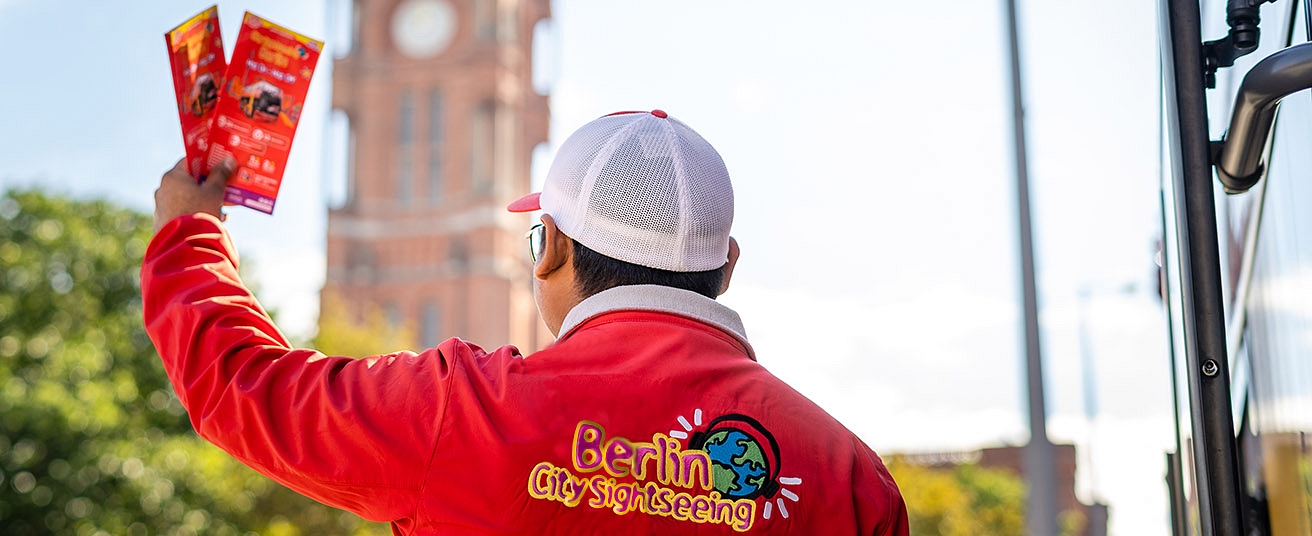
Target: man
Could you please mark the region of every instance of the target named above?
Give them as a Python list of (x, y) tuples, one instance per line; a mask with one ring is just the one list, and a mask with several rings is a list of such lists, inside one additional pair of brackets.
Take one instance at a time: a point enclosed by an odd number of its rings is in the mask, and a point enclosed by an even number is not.
[(737, 314), (713, 300), (727, 289), (740, 249), (729, 235), (734, 201), (727, 171), (718, 153), (694, 131), (661, 111), (614, 113), (583, 126), (562, 145), (540, 192), (511, 203), (509, 210), (544, 212), (529, 234), (537, 308), (558, 341), (527, 358), (508, 345), (489, 352), (455, 337), (419, 354), (403, 352), (357, 360), (291, 348), (238, 277), (234, 249), (221, 223), (222, 188), (233, 168), (227, 161), (198, 186), (180, 164), (164, 175), (156, 195), (156, 231), (141, 272), (146, 326), (197, 432), (260, 472), (311, 498), (391, 525), (397, 534), (907, 534), (906, 510), (895, 484), (876, 454), (829, 415), (758, 365)]

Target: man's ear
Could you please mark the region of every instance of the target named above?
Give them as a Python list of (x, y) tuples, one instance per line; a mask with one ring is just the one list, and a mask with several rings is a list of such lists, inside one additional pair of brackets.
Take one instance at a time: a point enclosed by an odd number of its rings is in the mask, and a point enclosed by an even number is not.
[(557, 227), (552, 217), (548, 214), (543, 214), (540, 220), (544, 227), (544, 241), (541, 255), (534, 267), (533, 274), (536, 279), (545, 280), (553, 273), (559, 270), (572, 260), (573, 248), (573, 242), (571, 238), (563, 234)]
[(717, 296), (722, 295), (728, 290), (733, 272), (740, 255), (740, 248), (735, 238), (729, 237), (729, 246), (728, 259), (725, 265), (723, 279)]

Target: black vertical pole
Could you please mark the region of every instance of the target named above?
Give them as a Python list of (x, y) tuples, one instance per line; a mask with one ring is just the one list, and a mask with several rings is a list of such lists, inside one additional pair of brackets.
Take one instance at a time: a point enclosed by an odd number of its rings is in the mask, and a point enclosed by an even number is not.
[(1015, 0), (1007, 0), (1015, 159), (1017, 182), (1017, 200), (1026, 350), (1028, 409), (1031, 438), (1025, 449), (1025, 474), (1029, 489), (1027, 505), (1027, 533), (1032, 536), (1053, 536), (1057, 535), (1056, 468), (1054, 449), (1048, 437), (1046, 427), (1046, 407), (1040, 347), (1028, 177), (1021, 69), (1019, 55), (1019, 43)]
[(1176, 453), (1169, 451), (1166, 455), (1166, 473), (1165, 477), (1168, 493), (1170, 516), (1172, 529), (1171, 536), (1188, 536), (1187, 526), (1186, 511), (1184, 507), (1185, 501), (1180, 472), (1180, 467)]
[(1231, 400), (1213, 180), (1210, 157), (1201, 45), (1199, 3), (1195, 0), (1165, 0), (1170, 57), (1164, 59), (1174, 91), (1168, 91), (1168, 113), (1174, 120), (1177, 133), (1172, 140), (1178, 150), (1175, 185), (1181, 278), (1182, 314), (1186, 350), (1185, 354), (1194, 439), (1193, 446), (1204, 535), (1237, 536), (1242, 533), (1240, 493)]

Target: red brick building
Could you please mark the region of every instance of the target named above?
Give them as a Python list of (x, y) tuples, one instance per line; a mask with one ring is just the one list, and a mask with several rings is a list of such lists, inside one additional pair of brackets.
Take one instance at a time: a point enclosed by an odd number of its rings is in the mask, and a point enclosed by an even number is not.
[(534, 147), (548, 138), (548, 98), (535, 92), (531, 78), (534, 25), (550, 16), (549, 0), (354, 0), (351, 51), (334, 62), (332, 102), (350, 121), (346, 200), (328, 213), (326, 294), (336, 295), (358, 314), (368, 305), (383, 309), (394, 322), (408, 324), (425, 348), (453, 335), (488, 345), (512, 343), (529, 352), (551, 340), (534, 307), (525, 232), (531, 224), (527, 216), (506, 213), (505, 204), (530, 190), (530, 162)]

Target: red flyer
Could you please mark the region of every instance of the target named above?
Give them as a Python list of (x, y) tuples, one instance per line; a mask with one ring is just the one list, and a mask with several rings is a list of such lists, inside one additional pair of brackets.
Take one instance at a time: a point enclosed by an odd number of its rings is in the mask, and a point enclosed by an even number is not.
[(187, 169), (194, 176), (199, 176), (209, 167), (202, 165), (208, 150), (207, 141), (211, 121), (227, 65), (225, 58), (219, 23), (217, 6), (213, 6), (166, 33), (165, 38), (168, 47), (178, 109), (184, 141)]
[(247, 12), (237, 39), (230, 63), (224, 77), (225, 83), (220, 93), (210, 134), (205, 172), (231, 154), (239, 164), (228, 184), (225, 200), (228, 204), (245, 206), (268, 214), (272, 213), (292, 142), (317, 60), (322, 49), (322, 42), (296, 33)]

